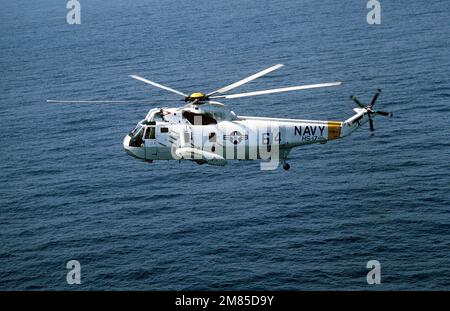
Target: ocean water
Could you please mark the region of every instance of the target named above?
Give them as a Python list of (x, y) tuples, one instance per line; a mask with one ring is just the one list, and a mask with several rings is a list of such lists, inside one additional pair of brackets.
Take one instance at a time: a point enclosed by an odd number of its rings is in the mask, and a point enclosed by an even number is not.
[[(225, 1), (115, 1), (81, 0), (81, 25), (67, 25), (65, 0), (30, 1), (1, 1), (0, 22), (0, 290), (212, 290), (216, 289), (251, 290), (450, 290), (450, 198), (449, 194), (450, 28), (449, 1), (382, 1), (382, 25), (367, 25), (366, 1), (233, 0)], [(122, 148), (122, 138), (154, 106), (178, 106), (179, 102), (162, 101), (175, 97), (127, 77), (135, 73), (186, 92), (214, 90), (279, 62), (287, 66), (240, 88), (239, 92), (309, 83), (345, 81), (342, 87), (237, 99), (227, 102), (238, 115), (244, 115), (341, 120), (353, 115), (350, 93), (367, 102), (377, 87), (383, 90), (376, 108), (395, 113), (392, 119), (379, 117), (375, 120), (376, 136), (370, 137), (367, 125), (345, 139), (293, 150), (289, 161), (292, 170), (260, 171), (258, 162), (236, 162), (221, 168), (185, 162), (142, 163), (126, 155)], [(121, 105), (57, 105), (44, 102), (48, 99), (153, 99), (152, 103)], [(75, 259), (81, 263), (81, 285), (66, 284), (66, 262)], [(381, 264), (381, 285), (366, 284), (366, 262), (377, 259)]]

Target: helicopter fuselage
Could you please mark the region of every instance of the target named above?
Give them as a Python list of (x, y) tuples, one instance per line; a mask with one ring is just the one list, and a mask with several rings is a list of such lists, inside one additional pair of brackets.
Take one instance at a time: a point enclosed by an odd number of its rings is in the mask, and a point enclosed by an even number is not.
[(358, 113), (346, 121), (325, 121), (237, 116), (226, 107), (218, 103), (200, 105), (191, 105), (181, 108), (160, 108), (152, 109), (144, 120), (140, 121), (134, 130), (124, 138), (123, 145), (128, 154), (142, 160), (151, 162), (155, 160), (187, 160), (194, 161), (200, 164), (225, 165), (228, 160), (276, 160), (282, 163), (286, 161), (288, 155), (292, 148), (315, 143), (324, 143), (344, 137), (368, 121), (368, 112), (364, 109), (354, 109)]

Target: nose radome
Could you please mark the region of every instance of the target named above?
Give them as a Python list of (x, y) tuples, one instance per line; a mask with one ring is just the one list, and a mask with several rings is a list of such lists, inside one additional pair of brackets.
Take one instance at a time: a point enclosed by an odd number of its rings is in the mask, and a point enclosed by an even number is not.
[(135, 158), (135, 156), (131, 149), (129, 145), (130, 143), (131, 137), (128, 135), (127, 134), (124, 138), (123, 143), (123, 147), (128, 155), (134, 156)]
[(123, 142), (123, 146), (126, 151), (129, 147), (129, 143), (131, 139), (132, 138), (128, 135), (127, 134), (124, 138)]

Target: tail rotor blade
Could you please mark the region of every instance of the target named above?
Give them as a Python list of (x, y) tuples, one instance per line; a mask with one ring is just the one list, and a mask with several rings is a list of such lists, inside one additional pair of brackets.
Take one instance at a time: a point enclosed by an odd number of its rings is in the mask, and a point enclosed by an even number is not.
[(351, 99), (359, 106), (362, 108), (365, 108), (364, 104), (359, 101), (354, 95), (351, 95), (350, 98)]
[(393, 115), (394, 114), (390, 112), (380, 111), (376, 111), (376, 115), (377, 114), (388, 117), (392, 117)]
[(375, 131), (372, 118), (369, 117), (369, 123), (371, 134), (374, 135), (374, 131)]
[(373, 107), (375, 103), (381, 92), (381, 89), (377, 89), (377, 91), (374, 95), (369, 105), (371, 107)]

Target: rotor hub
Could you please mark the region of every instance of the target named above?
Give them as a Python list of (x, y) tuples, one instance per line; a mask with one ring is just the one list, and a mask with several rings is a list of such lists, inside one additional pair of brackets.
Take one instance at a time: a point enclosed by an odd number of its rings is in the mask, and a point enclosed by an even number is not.
[(206, 102), (208, 100), (208, 96), (203, 93), (199, 92), (195, 92), (185, 98), (186, 103), (187, 102), (200, 103), (198, 104)]
[(193, 99), (203, 98), (207, 96), (206, 95), (200, 92), (194, 92), (196, 93), (192, 93), (189, 97)]

